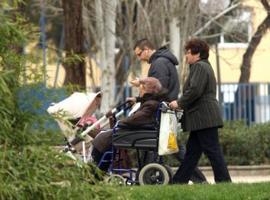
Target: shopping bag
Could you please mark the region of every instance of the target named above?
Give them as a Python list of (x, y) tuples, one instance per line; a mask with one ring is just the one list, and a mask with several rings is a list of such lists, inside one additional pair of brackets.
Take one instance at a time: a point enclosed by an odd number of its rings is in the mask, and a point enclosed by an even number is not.
[(169, 110), (166, 112), (162, 112), (161, 115), (160, 125), (159, 136), (159, 141), (158, 154), (161, 155), (166, 155), (175, 153), (179, 151), (177, 143), (177, 121), (178, 121), (174, 111), (169, 111)]

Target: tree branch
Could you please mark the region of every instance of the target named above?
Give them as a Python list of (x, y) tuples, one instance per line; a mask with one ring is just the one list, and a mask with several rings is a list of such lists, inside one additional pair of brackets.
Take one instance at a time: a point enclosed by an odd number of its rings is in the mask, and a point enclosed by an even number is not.
[[(269, 27), (270, 29), (270, 17), (269, 10), (267, 10), (268, 14), (267, 16), (262, 23), (258, 26), (257, 30), (254, 35), (253, 35), (246, 51), (243, 56), (243, 60), (240, 68), (241, 72), (240, 78), (239, 79), (239, 83), (248, 83), (250, 78), (251, 62), (251, 60), (262, 38), (266, 32)], [(261, 0), (261, 2), (266, 9), (269, 9), (270, 7), (267, 1), (268, 0)]]
[(146, 22), (147, 25), (149, 30), (151, 30), (151, 24), (148, 16), (145, 9), (142, 4), (140, 0), (136, 0), (137, 3), (139, 7), (141, 7), (143, 13), (145, 18)]
[(270, 6), (268, 2), (268, 0), (261, 0), (261, 2), (265, 9), (268, 13), (269, 16), (270, 10)]
[(210, 19), (207, 23), (193, 34), (193, 36), (196, 36), (202, 32), (209, 26), (210, 26), (212, 22), (213, 22), (227, 13), (232, 10), (239, 6), (242, 3), (238, 3), (234, 4), (226, 9), (222, 12), (218, 14), (214, 17)]

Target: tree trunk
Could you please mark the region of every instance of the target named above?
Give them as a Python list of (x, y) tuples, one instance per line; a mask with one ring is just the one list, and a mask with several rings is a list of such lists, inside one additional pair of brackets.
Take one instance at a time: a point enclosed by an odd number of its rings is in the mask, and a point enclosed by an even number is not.
[(180, 51), (180, 32), (179, 21), (177, 17), (173, 17), (169, 23), (170, 37), (170, 49), (172, 52), (177, 58), (179, 61)]
[(106, 52), (106, 67), (105, 65), (102, 71), (102, 89), (103, 95), (101, 109), (102, 112), (106, 112), (113, 106), (115, 98), (116, 87), (115, 86), (115, 49), (116, 37), (115, 33), (116, 27), (116, 14), (117, 0), (104, 0), (105, 5), (104, 6), (105, 24), (104, 22), (105, 28), (104, 27), (105, 34)]
[(84, 40), (83, 33), (82, 8), (82, 0), (71, 1), (69, 0), (62, 0), (63, 7), (64, 13), (64, 21), (65, 43), (65, 58), (64, 67), (66, 74), (64, 82), (65, 85), (72, 84), (80, 86), (80, 88), (85, 89), (86, 85), (86, 74), (84, 52), (83, 44)]
[(248, 83), (250, 78), (251, 65), (251, 61), (256, 49), (267, 30), (270, 26), (270, 7), (267, 0), (261, 0), (261, 2), (268, 13), (267, 16), (262, 23), (258, 26), (257, 30), (253, 36), (251, 40), (245, 53), (244, 52), (242, 63), (240, 68), (241, 72), (240, 78), (239, 79), (239, 83)]
[(179, 12), (181, 13), (179, 23), (180, 21), (180, 38), (179, 67), (178, 74), (179, 72), (180, 82), (180, 92), (182, 92), (182, 88), (187, 77), (189, 72), (189, 68), (187, 64), (184, 61), (185, 54), (184, 50), (184, 46), (187, 41), (195, 31), (197, 27), (196, 20), (197, 22), (200, 17), (199, 12), (199, 7), (198, 5), (199, 1), (195, 0), (183, 0), (181, 4), (180, 3), (180, 8)]
[(98, 39), (97, 44), (98, 42), (99, 58), (99, 63), (101, 70), (101, 87), (102, 96), (101, 110), (100, 108), (101, 113), (108, 112), (110, 108), (114, 105), (115, 95), (115, 48), (116, 38), (115, 34), (116, 30), (116, 16), (117, 0), (95, 0), (96, 12), (96, 27)]

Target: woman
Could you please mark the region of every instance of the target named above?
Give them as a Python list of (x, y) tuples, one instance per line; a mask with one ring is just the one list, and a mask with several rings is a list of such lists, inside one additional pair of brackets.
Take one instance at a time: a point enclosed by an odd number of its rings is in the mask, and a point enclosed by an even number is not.
[[(130, 116), (125, 119), (118, 121), (118, 127), (122, 128), (126, 128), (130, 129), (135, 128), (137, 129), (146, 125), (148, 126), (151, 125), (155, 126), (156, 121), (155, 116), (156, 111), (161, 101), (165, 100), (166, 94), (166, 90), (162, 88), (161, 84), (158, 79), (152, 77), (148, 77), (140, 80), (140, 93), (139, 97), (137, 97), (136, 101), (141, 102), (141, 106), (137, 111)], [(104, 152), (111, 147), (112, 135), (112, 130), (107, 130), (109, 131), (100, 132), (92, 142), (94, 147), (92, 154), (92, 156), (97, 163), (99, 162)]]
[(184, 110), (184, 112), (182, 124), (184, 131), (189, 131), (190, 133), (187, 143), (187, 150), (183, 161), (173, 178), (174, 183), (188, 183), (189, 180), (200, 158), (202, 153), (206, 154), (211, 164), (214, 174), (215, 182), (223, 182), (225, 181), (230, 182), (231, 180), (220, 146), (218, 138), (218, 128), (222, 127), (223, 123), (218, 102), (216, 98), (216, 81), (214, 72), (208, 60), (209, 54), (209, 46), (203, 41), (199, 39), (192, 39), (185, 44), (186, 60), (190, 67), (190, 73), (183, 87), (183, 93), (179, 100), (173, 101), (169, 104), (172, 109), (180, 108)]

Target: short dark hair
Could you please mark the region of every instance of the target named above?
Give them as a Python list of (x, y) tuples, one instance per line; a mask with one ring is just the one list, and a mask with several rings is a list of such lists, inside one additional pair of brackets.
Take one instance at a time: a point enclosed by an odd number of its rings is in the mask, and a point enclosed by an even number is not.
[(146, 47), (153, 50), (155, 49), (154, 45), (146, 38), (145, 38), (138, 40), (135, 44), (133, 50), (135, 50), (138, 46), (138, 48), (143, 49)]
[(209, 46), (206, 42), (202, 40), (197, 38), (194, 38), (190, 40), (185, 44), (185, 51), (191, 50), (191, 54), (196, 54), (200, 53), (200, 58), (203, 59), (208, 59), (209, 55)]

